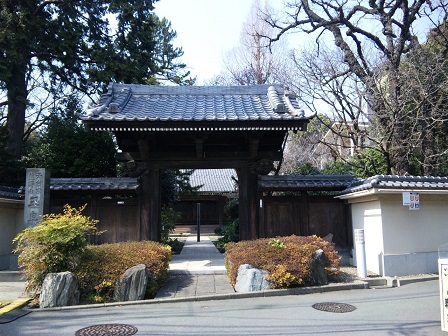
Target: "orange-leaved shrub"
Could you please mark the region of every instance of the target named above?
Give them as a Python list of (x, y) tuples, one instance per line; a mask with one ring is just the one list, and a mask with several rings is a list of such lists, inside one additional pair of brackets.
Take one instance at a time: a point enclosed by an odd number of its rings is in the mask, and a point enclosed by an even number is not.
[(80, 264), (76, 272), (79, 280), (79, 287), (83, 301), (92, 302), (107, 302), (112, 300), (115, 283), (120, 279), (128, 268), (144, 263), (147, 267), (149, 279), (145, 298), (153, 298), (168, 277), (169, 265), (171, 258), (171, 250), (169, 246), (151, 241), (141, 241), (139, 242), (125, 242), (119, 243), (88, 246), (82, 257)]
[(270, 276), (266, 279), (270, 282), (272, 288), (286, 288), (306, 284), (310, 276), (310, 268), (312, 260), (312, 255), (317, 249), (322, 249), (329, 261), (326, 270), (329, 276), (337, 275), (339, 272), (339, 265), (340, 257), (334, 247), (334, 244), (316, 236), (293, 236), (260, 239), (249, 241), (241, 241), (237, 243), (228, 243), (226, 246), (226, 257), (225, 262), (231, 284), (235, 285), (239, 266), (245, 264), (249, 264), (256, 268), (268, 271)]

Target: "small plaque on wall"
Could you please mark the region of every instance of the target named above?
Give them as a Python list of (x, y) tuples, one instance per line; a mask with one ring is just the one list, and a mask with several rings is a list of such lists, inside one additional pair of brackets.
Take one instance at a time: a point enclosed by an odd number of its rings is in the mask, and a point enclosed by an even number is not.
[(408, 206), (410, 210), (419, 210), (420, 208), (420, 197), (418, 192), (403, 192), (403, 206)]

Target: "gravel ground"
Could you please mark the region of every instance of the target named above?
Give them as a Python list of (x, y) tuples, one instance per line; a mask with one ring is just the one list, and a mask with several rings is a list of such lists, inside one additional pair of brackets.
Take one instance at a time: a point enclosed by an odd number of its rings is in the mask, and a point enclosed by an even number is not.
[[(331, 282), (342, 283), (348, 283), (353, 282), (360, 279), (357, 274), (357, 268), (353, 266), (341, 266), (340, 268), (341, 274), (331, 279)], [(437, 274), (414, 274), (416, 275), (400, 276), (397, 278), (403, 279), (420, 277), (425, 276), (430, 276), (439, 275)], [(380, 277), (380, 275), (373, 273), (368, 271), (368, 275), (367, 273), (368, 278), (373, 278)]]
[[(357, 275), (357, 269), (356, 267), (348, 266), (342, 266), (340, 267), (340, 271), (341, 273), (337, 276), (333, 277), (330, 282), (344, 283), (348, 283), (353, 282), (359, 279)], [(373, 277), (377, 275), (373, 274), (374, 273), (367, 275)]]

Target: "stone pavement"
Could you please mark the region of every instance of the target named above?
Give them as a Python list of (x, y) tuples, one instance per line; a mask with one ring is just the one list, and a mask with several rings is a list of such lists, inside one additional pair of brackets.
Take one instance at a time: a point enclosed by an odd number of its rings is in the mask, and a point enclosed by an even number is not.
[(26, 312), (22, 312), (20, 308), (28, 304), (30, 297), (25, 292), (26, 283), (17, 272), (10, 272), (4, 271), (0, 273), (0, 324), (12, 321), (27, 313)]
[(184, 246), (180, 254), (173, 256), (170, 265), (170, 278), (157, 294), (156, 299), (191, 297), (234, 293), (234, 289), (230, 283), (227, 275), (224, 263), (224, 255), (218, 251), (208, 236), (201, 236), (199, 243), (196, 236), (188, 236)]

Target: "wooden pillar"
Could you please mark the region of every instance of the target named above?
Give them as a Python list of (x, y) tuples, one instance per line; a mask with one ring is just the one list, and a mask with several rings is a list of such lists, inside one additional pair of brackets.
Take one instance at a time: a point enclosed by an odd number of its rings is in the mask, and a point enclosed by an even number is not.
[(150, 221), (149, 217), (150, 201), (150, 181), (148, 176), (148, 172), (145, 171), (139, 178), (139, 185), (140, 215), (140, 231), (139, 240), (149, 240), (150, 235), (149, 230), (149, 225)]
[(160, 241), (161, 235), (161, 229), (160, 214), (161, 208), (160, 185), (160, 169), (149, 168), (140, 176), (140, 240), (145, 240)]
[(150, 213), (150, 240), (157, 241), (161, 241), (161, 178), (160, 169), (150, 168), (149, 172), (151, 184)]
[(259, 238), (259, 225), (258, 221), (259, 215), (259, 204), (258, 181), (258, 175), (249, 171), (249, 169), (240, 169), (237, 171), (239, 186), (239, 217), (240, 223), (239, 227), (240, 235), (240, 240), (251, 240)]

